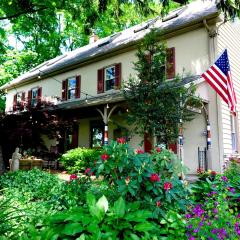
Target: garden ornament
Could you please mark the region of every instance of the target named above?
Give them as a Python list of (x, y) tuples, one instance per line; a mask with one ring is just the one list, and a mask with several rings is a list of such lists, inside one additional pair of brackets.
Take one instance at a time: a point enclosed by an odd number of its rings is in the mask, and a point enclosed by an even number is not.
[(18, 146), (15, 150), (15, 151), (12, 155), (12, 162), (11, 171), (17, 171), (19, 168), (19, 161), (21, 157), (21, 154), (19, 153), (19, 149)]

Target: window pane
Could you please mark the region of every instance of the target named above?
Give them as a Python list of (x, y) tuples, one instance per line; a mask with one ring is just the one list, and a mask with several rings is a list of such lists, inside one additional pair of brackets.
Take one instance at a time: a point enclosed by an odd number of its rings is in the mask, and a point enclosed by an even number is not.
[(32, 88), (32, 99), (33, 99), (37, 98), (38, 94), (38, 88), (34, 88), (33, 90)]
[(114, 66), (112, 67), (106, 68), (105, 71), (105, 80), (108, 80), (116, 78), (115, 77), (115, 67)]
[(106, 90), (109, 90), (114, 89), (115, 81), (115, 79), (111, 79), (113, 80), (107, 80), (106, 83)]
[(93, 149), (95, 147), (101, 147), (103, 142), (103, 131), (101, 127), (93, 127), (92, 130), (92, 145)]
[(75, 89), (76, 85), (76, 79), (75, 78), (73, 79), (68, 79), (68, 89)]
[(68, 91), (68, 99), (74, 99), (75, 97), (75, 89), (72, 89)]

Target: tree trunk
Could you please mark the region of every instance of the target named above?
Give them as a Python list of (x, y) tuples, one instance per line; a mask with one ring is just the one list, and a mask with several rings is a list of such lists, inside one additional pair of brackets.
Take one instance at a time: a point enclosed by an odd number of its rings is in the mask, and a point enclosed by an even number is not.
[(4, 164), (2, 152), (2, 148), (0, 144), (0, 175), (2, 175), (5, 169), (4, 168)]

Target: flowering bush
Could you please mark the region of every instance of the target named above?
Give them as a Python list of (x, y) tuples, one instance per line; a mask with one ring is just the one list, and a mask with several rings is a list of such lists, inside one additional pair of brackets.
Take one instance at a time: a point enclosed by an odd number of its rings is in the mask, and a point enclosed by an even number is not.
[(188, 223), (187, 230), (187, 236), (191, 239), (197, 239), (201, 237), (201, 239), (240, 239), (239, 222), (239, 214), (238, 216), (239, 208), (239, 203), (238, 201), (240, 196), (233, 184), (236, 184), (236, 180), (239, 179), (239, 175), (233, 178), (227, 177), (231, 175), (231, 170), (225, 173), (229, 175), (228, 176), (217, 174), (210, 170), (203, 178), (201, 177), (193, 186), (194, 200), (193, 198), (195, 204), (190, 208), (188, 213), (185, 216)]
[[(125, 197), (129, 201), (137, 200), (142, 202), (145, 208), (150, 208), (153, 212), (154, 216), (156, 217), (160, 214), (164, 215), (164, 212), (169, 209), (169, 204), (173, 207), (179, 207), (184, 209), (187, 202), (187, 195), (188, 191), (181, 181), (180, 181), (178, 176), (171, 172), (169, 173), (159, 171), (161, 163), (160, 164), (161, 159), (165, 159), (163, 155), (165, 154), (168, 159), (170, 155), (172, 160), (174, 154), (167, 150), (156, 150), (152, 157), (151, 155), (142, 151), (138, 151), (135, 153), (133, 149), (129, 147), (129, 145), (122, 141), (119, 140), (111, 142), (109, 146), (104, 147), (103, 153), (99, 158), (94, 169), (91, 170), (96, 174), (96, 178), (103, 177), (103, 181), (107, 182), (118, 194)], [(161, 154), (161, 158), (157, 157)]]

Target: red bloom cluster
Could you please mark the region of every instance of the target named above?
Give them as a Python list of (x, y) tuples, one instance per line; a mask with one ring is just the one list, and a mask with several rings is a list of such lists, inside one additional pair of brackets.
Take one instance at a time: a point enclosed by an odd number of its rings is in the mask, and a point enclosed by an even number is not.
[(144, 151), (141, 149), (137, 149), (136, 152), (138, 154), (144, 154)]
[(215, 176), (217, 174), (216, 171), (211, 171), (211, 175)]
[(107, 154), (105, 153), (101, 155), (102, 162), (103, 161), (105, 161), (109, 159), (111, 157)]
[(156, 204), (157, 207), (160, 207), (161, 206), (161, 202), (159, 201), (157, 201)]
[(126, 139), (123, 137), (119, 138), (117, 138), (117, 142), (120, 144), (125, 144), (126, 143)]
[(71, 181), (78, 178), (79, 177), (75, 174), (71, 174), (70, 177), (70, 181)]
[(159, 147), (157, 147), (156, 150), (156, 152), (160, 153), (161, 152), (161, 148)]
[(85, 174), (88, 174), (91, 170), (91, 168), (87, 168), (85, 171)]
[(172, 183), (170, 182), (165, 182), (164, 185), (164, 190), (169, 191), (171, 188), (172, 190)]
[(159, 174), (154, 173), (152, 175), (151, 173), (150, 180), (152, 182), (159, 182), (160, 180), (159, 176), (157, 175)]

